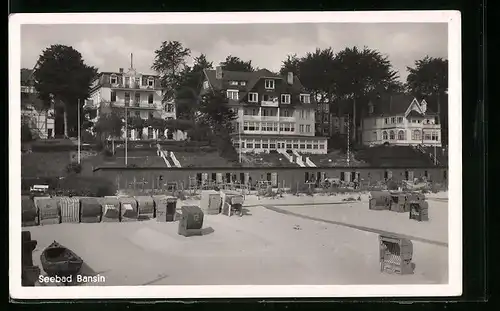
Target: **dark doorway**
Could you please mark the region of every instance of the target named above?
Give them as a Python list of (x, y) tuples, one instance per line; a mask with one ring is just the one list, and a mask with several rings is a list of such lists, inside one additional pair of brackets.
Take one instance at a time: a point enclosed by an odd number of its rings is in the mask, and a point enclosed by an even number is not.
[(309, 180), (309, 173), (307, 172), (305, 172), (305, 182), (307, 183)]
[(201, 173), (197, 173), (196, 176), (196, 178), (197, 182), (201, 183), (202, 179), (202, 174)]
[(445, 169), (443, 172), (443, 178), (446, 182), (447, 178), (447, 172)]
[(240, 173), (240, 183), (244, 183), (245, 179), (245, 174), (244, 173)]
[(271, 178), (271, 173), (267, 173), (266, 178), (267, 181), (271, 181), (272, 177)]
[(231, 183), (231, 173), (226, 173), (226, 183)]
[(345, 181), (345, 172), (340, 172), (340, 179), (341, 181)]
[(216, 179), (216, 173), (212, 173), (211, 175), (211, 179), (212, 181), (216, 181), (217, 177)]
[(384, 179), (387, 180), (388, 178), (388, 171), (385, 171), (384, 174)]
[(405, 180), (409, 180), (409, 172), (407, 171), (405, 171)]

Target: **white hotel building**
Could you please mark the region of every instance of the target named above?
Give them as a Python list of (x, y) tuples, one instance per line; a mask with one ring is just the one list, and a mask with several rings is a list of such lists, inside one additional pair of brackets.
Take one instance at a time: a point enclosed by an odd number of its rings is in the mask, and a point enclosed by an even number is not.
[(205, 79), (202, 87), (201, 95), (214, 90), (222, 90), (226, 92), (229, 106), (237, 113), (236, 130), (233, 134), (233, 142), (236, 149), (244, 153), (253, 152), (257, 153), (282, 150), (295, 150), (300, 153), (321, 154), (327, 154), (327, 138), (315, 136), (315, 118), (316, 104), (314, 100), (304, 88), (297, 77), (290, 73), (285, 77), (274, 74), (265, 69), (254, 72), (244, 72), (224, 71), (218, 66), (215, 70), (204, 70)]

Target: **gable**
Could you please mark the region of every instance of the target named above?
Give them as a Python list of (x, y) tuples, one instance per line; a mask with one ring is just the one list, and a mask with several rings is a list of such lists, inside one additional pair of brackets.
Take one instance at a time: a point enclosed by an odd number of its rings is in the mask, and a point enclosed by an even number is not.
[(416, 98), (413, 98), (412, 102), (411, 103), (408, 107), (405, 113), (405, 117), (407, 117), (411, 111), (414, 111), (420, 115), (423, 115), (422, 107), (421, 107)]

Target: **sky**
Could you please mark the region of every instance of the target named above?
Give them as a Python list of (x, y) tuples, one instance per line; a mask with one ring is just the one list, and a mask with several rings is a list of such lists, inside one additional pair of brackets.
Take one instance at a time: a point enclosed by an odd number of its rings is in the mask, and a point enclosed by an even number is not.
[(393, 66), (398, 72), (402, 81), (406, 80), (407, 73), (406, 66), (413, 66), (415, 61), (426, 56), (447, 58), (448, 50), (448, 25), (444, 23), (337, 23), (303, 24), (235, 24), (229, 25), (213, 24), (197, 25), (193, 24), (145, 25), (136, 24), (120, 25), (93, 24), (21, 25), (21, 68), (32, 68), (43, 50), (53, 44), (62, 44), (71, 46), (81, 53), (86, 64), (97, 67), (101, 71), (116, 71), (120, 68), (127, 70), (130, 66), (130, 54), (133, 53), (133, 65), (136, 70), (145, 74), (155, 73), (151, 68), (154, 58), (154, 51), (161, 46), (162, 41), (178, 41), (191, 50), (191, 58), (187, 63), (192, 63), (192, 59), (202, 53), (206, 54), (209, 61), (213, 61), (214, 66), (231, 54), (245, 60), (252, 60), (253, 67), (266, 68), (272, 71), (278, 71), (282, 62), (288, 54), (296, 54), (300, 57), (319, 48), (331, 47), (337, 52), (347, 47), (366, 46), (387, 55)]

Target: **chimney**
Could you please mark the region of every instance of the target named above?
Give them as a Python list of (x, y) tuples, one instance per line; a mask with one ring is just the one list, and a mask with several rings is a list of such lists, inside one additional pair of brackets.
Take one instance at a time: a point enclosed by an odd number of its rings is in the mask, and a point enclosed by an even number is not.
[(222, 68), (221, 66), (217, 66), (216, 69), (216, 79), (218, 79), (218, 80), (222, 79), (223, 73)]
[(421, 103), (422, 112), (425, 114), (427, 109), (427, 104), (424, 98)]
[(130, 67), (131, 69), (135, 68), (133, 66), (133, 55), (131, 52), (131, 56), (130, 61), (131, 59)]
[(119, 73), (123, 73), (124, 72), (124, 68), (119, 68)]
[(294, 76), (293, 72), (288, 72), (287, 78), (287, 82), (289, 85), (293, 85), (294, 77)]

